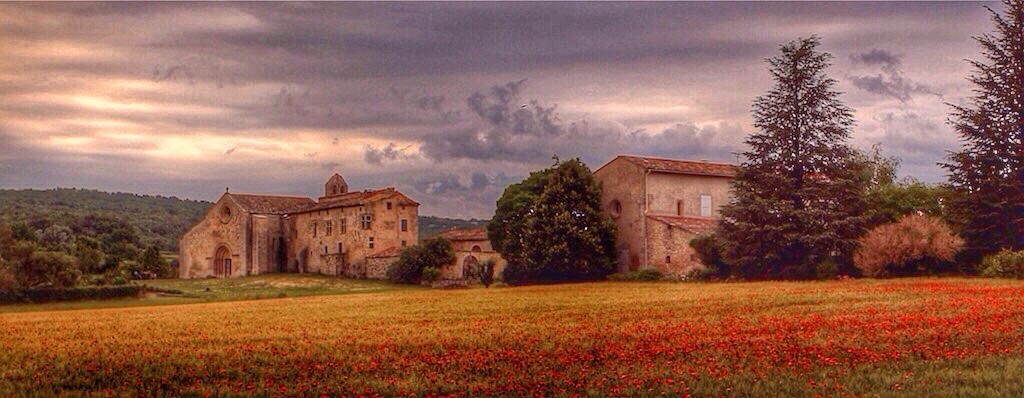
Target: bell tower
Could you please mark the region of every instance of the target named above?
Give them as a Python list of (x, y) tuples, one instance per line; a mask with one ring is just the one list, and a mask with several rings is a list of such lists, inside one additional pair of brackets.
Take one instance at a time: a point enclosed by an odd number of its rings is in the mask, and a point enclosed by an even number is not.
[(336, 173), (328, 179), (325, 185), (324, 197), (328, 197), (335, 196), (347, 193), (348, 191), (348, 186), (346, 182), (343, 177), (339, 174)]

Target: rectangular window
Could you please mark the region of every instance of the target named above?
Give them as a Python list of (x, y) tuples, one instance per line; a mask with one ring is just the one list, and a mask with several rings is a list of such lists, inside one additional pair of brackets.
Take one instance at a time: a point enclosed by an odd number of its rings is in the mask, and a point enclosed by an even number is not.
[(386, 202), (386, 209), (388, 210), (392, 210), (392, 202)]
[(313, 237), (317, 237), (317, 224), (318, 223), (314, 222), (312, 224), (312, 233)]
[(711, 217), (712, 209), (712, 199), (710, 195), (701, 195), (700, 200), (701, 207), (700, 212), (701, 217)]
[(361, 218), (361, 227), (363, 230), (367, 230), (371, 229), (372, 215), (373, 214), (363, 214)]
[(671, 256), (666, 256), (665, 260), (666, 264), (670, 264), (671, 262)]
[(323, 250), (324, 252), (324, 254), (328, 254), (328, 246), (324, 246)]
[(343, 244), (342, 242), (338, 242), (338, 252), (339, 254), (343, 253)]
[(680, 200), (677, 201), (677, 214), (678, 216), (682, 216), (684, 213), (684, 201), (680, 199)]
[(400, 222), (400, 230), (403, 232), (407, 232), (408, 230), (408, 220), (404, 219), (401, 219)]
[(333, 232), (333, 222), (331, 221), (326, 221), (325, 226), (325, 235), (327, 236), (331, 236)]
[(368, 247), (369, 249), (373, 249), (374, 247), (374, 237), (368, 237)]
[(407, 245), (407, 241), (405, 240), (401, 240), (401, 247), (406, 247)]
[(346, 234), (347, 232), (347, 218), (343, 218), (339, 220), (339, 233), (342, 234)]

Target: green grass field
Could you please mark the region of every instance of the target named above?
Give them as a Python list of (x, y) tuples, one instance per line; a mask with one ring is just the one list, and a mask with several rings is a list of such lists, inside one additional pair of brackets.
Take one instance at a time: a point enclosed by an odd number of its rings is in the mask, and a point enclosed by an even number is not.
[(15, 305), (0, 305), (0, 312), (17, 312), (127, 307), (164, 305), (277, 298), (376, 292), (400, 289), (416, 289), (420, 287), (391, 284), (383, 281), (337, 278), (311, 274), (269, 274), (245, 278), (173, 279), (143, 280), (134, 283), (163, 289), (180, 291), (182, 294), (150, 294), (143, 298), (137, 298)]
[[(874, 396), (1022, 396), (1024, 392), (1024, 283), (1016, 281), (955, 279), (862, 280), (825, 282), (692, 283), (599, 283), (463, 290), (399, 289), (382, 283), (377, 291), (363, 289), (375, 283), (325, 279), (323, 287), (311, 287), (303, 276), (283, 275), (233, 280), (166, 281), (163, 287), (181, 289), (206, 304), (0, 313), (0, 395), (290, 395), (373, 395), (568, 396), (575, 395)], [(282, 289), (290, 294), (309, 293), (313, 296), (247, 301), (216, 301), (261, 297)]]

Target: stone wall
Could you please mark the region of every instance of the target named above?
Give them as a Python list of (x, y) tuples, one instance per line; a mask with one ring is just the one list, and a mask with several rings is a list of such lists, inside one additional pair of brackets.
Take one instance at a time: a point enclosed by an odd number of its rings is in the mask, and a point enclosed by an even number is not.
[[(724, 177), (702, 176), (652, 172), (648, 177), (647, 184), (647, 191), (649, 214), (682, 215), (700, 217), (701, 195), (707, 195), (711, 197), (711, 217), (715, 218), (719, 217), (719, 210), (721, 206), (732, 200), (731, 183), (731, 178)], [(678, 206), (681, 201), (683, 214), (678, 214)]]
[(655, 220), (648, 220), (649, 239), (648, 243), (649, 253), (649, 266), (657, 269), (667, 276), (674, 277), (680, 277), (688, 274), (703, 267), (689, 243), (696, 235), (683, 230)]
[[(644, 208), (645, 204), (643, 196), (645, 171), (640, 167), (629, 161), (621, 158), (616, 158), (596, 172), (595, 176), (602, 184), (602, 202), (603, 210), (613, 218), (617, 227), (617, 238), (616, 247), (618, 255), (619, 271), (639, 270), (643, 260), (644, 238)], [(616, 213), (614, 206), (617, 200), (622, 211)]]
[[(179, 243), (179, 278), (200, 278), (214, 276), (214, 256), (219, 247), (225, 247), (230, 251), (232, 260), (232, 277), (245, 275), (249, 249), (248, 242), (248, 235), (251, 215), (240, 208), (231, 201), (229, 196), (225, 195), (213, 205), (204, 218), (194, 227), (184, 234)], [(226, 217), (223, 212), (224, 208), (230, 208), (231, 217)]]
[[(396, 199), (385, 198), (365, 205), (330, 209), (290, 215), (287, 268), (296, 272), (322, 273), (332, 275), (338, 274), (333, 265), (321, 263), (322, 255), (341, 255), (345, 264), (358, 269), (366, 269), (366, 255), (391, 247), (401, 247), (415, 245), (417, 241), (418, 221), (418, 207), (414, 205), (399, 205)], [(361, 228), (361, 218), (362, 214), (372, 214), (371, 229), (365, 230)], [(402, 219), (407, 220), (407, 231), (400, 231)], [(331, 234), (327, 233), (327, 221), (332, 223)], [(392, 202), (392, 210), (387, 209), (387, 202)], [(373, 248), (368, 244), (371, 237), (373, 238)], [(341, 223), (346, 224), (342, 232)]]
[(460, 279), (465, 275), (464, 270), (464, 264), (466, 264), (466, 259), (471, 256), (477, 260), (477, 264), (481, 264), (486, 260), (491, 259), (495, 260), (495, 278), (499, 278), (507, 263), (491, 246), (489, 240), (461, 240), (452, 242), (456, 258), (454, 263), (447, 266), (442, 269), (442, 278), (447, 279)]
[(396, 256), (394, 257), (379, 257), (366, 259), (365, 266), (365, 277), (372, 279), (386, 279), (388, 267), (400, 258)]

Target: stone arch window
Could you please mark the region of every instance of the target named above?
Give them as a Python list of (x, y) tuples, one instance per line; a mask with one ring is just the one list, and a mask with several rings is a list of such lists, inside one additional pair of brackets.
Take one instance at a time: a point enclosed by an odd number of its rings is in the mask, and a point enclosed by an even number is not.
[(621, 216), (622, 210), (622, 206), (620, 201), (616, 199), (612, 201), (610, 208), (611, 214), (613, 218), (617, 218)]
[(332, 185), (332, 194), (336, 195), (337, 193), (338, 195), (338, 187), (335, 183), (335, 185)]
[(219, 277), (224, 276), (230, 276), (232, 272), (232, 257), (230, 249), (226, 246), (222, 245), (216, 250), (214, 258), (214, 274)]
[(473, 252), (481, 252), (482, 250), (481, 246), (477, 245), (474, 245), (471, 250)]

